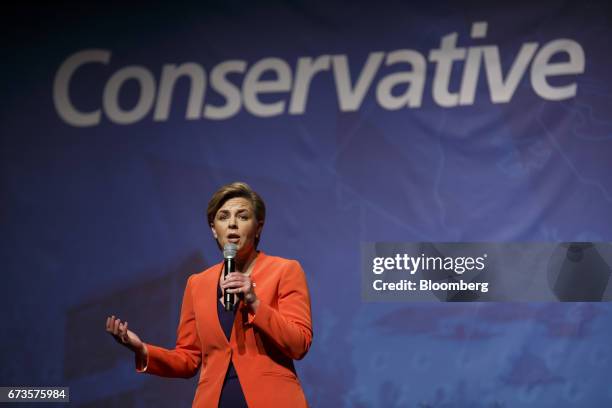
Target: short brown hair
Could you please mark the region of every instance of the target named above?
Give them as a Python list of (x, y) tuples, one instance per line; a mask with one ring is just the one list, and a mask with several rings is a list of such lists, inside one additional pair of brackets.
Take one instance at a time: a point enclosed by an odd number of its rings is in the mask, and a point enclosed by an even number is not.
[[(212, 225), (217, 212), (224, 204), (224, 203), (230, 199), (239, 197), (247, 199), (251, 203), (255, 217), (258, 222), (264, 223), (266, 211), (265, 204), (259, 194), (253, 190), (247, 183), (241, 182), (234, 182), (223, 186), (216, 191), (211, 198), (208, 204), (207, 211), (207, 216), (208, 224)], [(260, 238), (256, 238), (256, 247)]]

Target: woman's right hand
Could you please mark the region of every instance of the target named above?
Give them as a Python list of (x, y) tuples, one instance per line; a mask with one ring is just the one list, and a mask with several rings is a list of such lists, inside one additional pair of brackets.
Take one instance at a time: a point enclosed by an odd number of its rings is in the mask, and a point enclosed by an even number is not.
[(121, 320), (113, 315), (107, 318), (106, 325), (106, 331), (113, 336), (114, 339), (119, 343), (125, 346), (136, 353), (145, 355), (146, 351), (144, 344), (139, 337), (135, 333), (128, 329), (128, 322), (121, 322)]

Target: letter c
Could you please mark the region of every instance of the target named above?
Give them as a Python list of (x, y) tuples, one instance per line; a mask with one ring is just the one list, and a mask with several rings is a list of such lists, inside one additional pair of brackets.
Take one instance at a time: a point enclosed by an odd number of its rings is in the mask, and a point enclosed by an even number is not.
[(70, 100), (69, 93), (69, 87), (71, 78), (76, 70), (82, 65), (95, 62), (99, 63), (108, 64), (111, 56), (111, 52), (107, 50), (97, 49), (91, 49), (78, 52), (66, 59), (59, 69), (55, 77), (53, 87), (53, 99), (56, 110), (61, 118), (67, 123), (73, 126), (80, 127), (94, 126), (100, 123), (101, 115), (101, 110), (99, 109), (89, 112), (81, 112), (76, 109)]
[(382, 280), (374, 280), (373, 283), (373, 289), (377, 291), (383, 290), (381, 286), (382, 282)]

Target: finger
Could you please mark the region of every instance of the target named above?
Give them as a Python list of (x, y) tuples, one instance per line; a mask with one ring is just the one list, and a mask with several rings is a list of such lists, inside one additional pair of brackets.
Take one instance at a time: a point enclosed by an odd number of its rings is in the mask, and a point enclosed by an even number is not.
[(240, 285), (240, 286), (230, 289), (228, 289), (228, 292), (233, 293), (237, 293), (246, 292), (247, 287), (243, 285)]
[(242, 274), (238, 274), (228, 278), (228, 281), (233, 282), (237, 281), (239, 282), (243, 282), (249, 279), (250, 278)]
[(116, 335), (120, 334), (119, 333), (119, 326), (121, 322), (120, 319), (116, 319), (115, 322), (113, 329), (113, 333)]
[(235, 286), (236, 284), (240, 284), (240, 282), (236, 280), (229, 280), (225, 282), (225, 286), (227, 287), (230, 286)]
[(114, 317), (108, 317), (107, 319), (106, 326), (106, 330), (110, 333), (112, 333), (114, 324)]
[(127, 328), (125, 322), (121, 325), (121, 328), (120, 335), (123, 342), (126, 343), (129, 339), (127, 335)]
[(235, 289), (240, 287), (245, 286), (243, 282), (239, 282), (235, 281), (237, 282), (230, 282), (224, 287), (227, 289)]
[(235, 282), (235, 278), (233, 277), (228, 277), (220, 284), (223, 285), (225, 287), (227, 287), (227, 285), (233, 282)]

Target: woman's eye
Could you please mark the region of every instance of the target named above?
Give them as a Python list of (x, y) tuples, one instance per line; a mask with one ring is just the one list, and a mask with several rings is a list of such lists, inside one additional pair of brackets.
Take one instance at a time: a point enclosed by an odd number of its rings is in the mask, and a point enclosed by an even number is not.
[(247, 220), (250, 218), (246, 215), (241, 215), (239, 218), (242, 220)]

